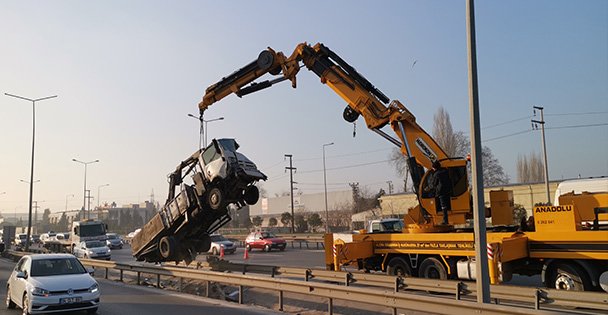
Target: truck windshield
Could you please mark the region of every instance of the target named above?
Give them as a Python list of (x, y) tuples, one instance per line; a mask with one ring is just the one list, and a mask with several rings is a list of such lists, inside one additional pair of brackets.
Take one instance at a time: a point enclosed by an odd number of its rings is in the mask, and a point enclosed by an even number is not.
[(88, 237), (105, 235), (105, 229), (103, 225), (104, 224), (95, 224), (93, 225), (80, 225), (80, 236), (83, 237)]
[(226, 151), (236, 152), (239, 146), (234, 139), (220, 139), (218, 140), (217, 140), (220, 146)]

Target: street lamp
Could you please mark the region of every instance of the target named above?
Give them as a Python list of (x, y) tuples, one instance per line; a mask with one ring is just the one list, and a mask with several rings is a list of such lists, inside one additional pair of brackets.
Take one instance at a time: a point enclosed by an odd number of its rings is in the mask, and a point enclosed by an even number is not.
[(325, 147), (328, 146), (334, 145), (333, 141), (332, 143), (323, 144), (323, 164), (324, 184), (325, 205), (326, 218), (325, 227), (325, 233), (329, 233), (329, 227), (328, 223), (329, 219), (328, 214), (328, 207), (327, 192), (326, 173), (325, 152)]
[[(29, 203), (28, 220), (27, 237), (27, 241), (30, 237), (32, 216), (33, 192), (34, 165), (35, 141), (35, 102), (45, 100), (57, 97), (57, 95), (49, 96), (41, 98), (36, 99), (32, 99), (16, 95), (5, 93), (5, 95), (16, 98), (32, 102), (32, 106), (33, 110), (32, 112), (33, 116), (32, 131), (32, 140), (31, 163), (30, 182)], [(29, 242), (26, 242), (25, 252), (29, 250)]]
[(200, 143), (202, 138), (203, 132), (205, 136), (205, 141), (203, 146), (206, 147), (207, 145), (207, 123), (215, 121), (224, 120), (224, 117), (222, 117), (206, 120), (202, 118), (202, 116), (198, 117), (192, 114), (188, 114), (188, 116), (196, 119), (199, 120), (200, 124), (199, 137), (199, 148), (202, 148)]
[[(44, 200), (40, 201), (33, 201), (35, 203), (34, 210), (35, 208), (34, 217), (34, 226), (38, 227), (37, 215), (39, 206), (38, 205), (39, 202), (41, 203), (46, 201)], [(38, 232), (38, 230), (36, 227), (36, 232)]]
[[(84, 170), (84, 180), (83, 199), (83, 210), (86, 210), (86, 191), (87, 191), (86, 187), (87, 169), (88, 164), (99, 162), (99, 160), (96, 160), (88, 162), (79, 161), (79, 160), (73, 158), (72, 161), (77, 162), (84, 165), (85, 166)], [(90, 219), (90, 211), (89, 209), (88, 215), (88, 219)]]
[(110, 185), (111, 184), (106, 184), (98, 186), (98, 209), (100, 206), (100, 190), (102, 187), (106, 187)]
[(74, 194), (70, 194), (66, 195), (65, 210), (67, 213), (68, 205), (68, 197), (74, 197)]

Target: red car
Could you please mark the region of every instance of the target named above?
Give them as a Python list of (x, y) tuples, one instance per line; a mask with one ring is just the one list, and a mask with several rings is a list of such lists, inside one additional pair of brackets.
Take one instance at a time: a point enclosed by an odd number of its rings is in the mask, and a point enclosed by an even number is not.
[(277, 237), (273, 234), (269, 232), (251, 232), (247, 237), (245, 241), (246, 243), (246, 250), (251, 251), (252, 248), (258, 248), (263, 250), (269, 252), (273, 249), (279, 249), (280, 251), (284, 251), (286, 247), (286, 241), (283, 239)]

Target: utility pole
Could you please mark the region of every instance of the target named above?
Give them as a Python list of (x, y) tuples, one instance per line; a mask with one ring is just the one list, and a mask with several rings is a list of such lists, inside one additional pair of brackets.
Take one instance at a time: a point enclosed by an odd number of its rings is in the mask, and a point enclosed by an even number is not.
[(291, 234), (295, 233), (294, 223), (295, 219), (294, 212), (294, 200), (293, 193), (294, 189), (293, 184), (294, 184), (293, 177), (293, 172), (297, 170), (297, 168), (294, 168), (292, 162), (292, 155), (290, 154), (285, 154), (285, 158), (289, 158), (289, 167), (285, 167), (285, 169), (290, 171), (290, 186), (291, 206)]
[(87, 215), (87, 219), (90, 219), (91, 217), (90, 203), (92, 198), (94, 198), (91, 195), (91, 191), (89, 190), (85, 190), (85, 198), (87, 201), (88, 207), (87, 205), (88, 210)]
[(548, 172), (547, 155), (545, 137), (545, 131), (544, 124), (545, 124), (543, 112), (544, 108), (537, 106), (533, 106), (533, 112), (536, 117), (536, 110), (540, 110), (540, 121), (536, 120), (531, 120), (533, 129), (538, 131), (538, 125), (542, 126), (541, 127), (541, 140), (543, 149), (544, 167), (544, 176), (546, 189), (547, 201), (548, 204), (551, 204), (551, 200), (549, 186), (549, 177)]

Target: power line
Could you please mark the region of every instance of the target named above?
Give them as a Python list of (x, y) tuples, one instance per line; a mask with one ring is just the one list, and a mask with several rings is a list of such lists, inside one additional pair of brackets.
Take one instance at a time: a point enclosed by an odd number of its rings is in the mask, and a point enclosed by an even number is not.
[(566, 113), (561, 113), (549, 114), (545, 114), (548, 116), (565, 116), (586, 115), (606, 114), (608, 114), (608, 111), (600, 111), (596, 112), (584, 112)]
[(608, 125), (608, 123), (599, 123), (597, 124), (578, 125), (563, 126), (553, 127), (548, 127), (544, 129), (561, 129), (576, 128), (591, 127), (604, 126)]
[[(353, 165), (339, 167), (333, 168), (329, 168), (325, 170), (336, 170), (352, 168), (357, 167), (366, 166), (384, 163), (392, 161), (390, 160), (383, 160), (381, 161), (371, 162)], [(320, 169), (322, 170), (316, 170), (302, 171), (298, 172), (301, 174), (310, 173), (322, 172), (324, 170)]]
[(481, 141), (483, 142), (488, 142), (492, 141), (509, 137), (526, 133), (533, 131), (531, 130), (525, 130), (523, 131), (522, 131), (514, 133), (501, 136), (484, 140)]
[(487, 126), (482, 127), (482, 129), (487, 129), (491, 128), (508, 124), (519, 121), (524, 120), (526, 120), (532, 117), (533, 116), (529, 116), (531, 115), (527, 116), (511, 120), (505, 122), (499, 123), (493, 125)]

